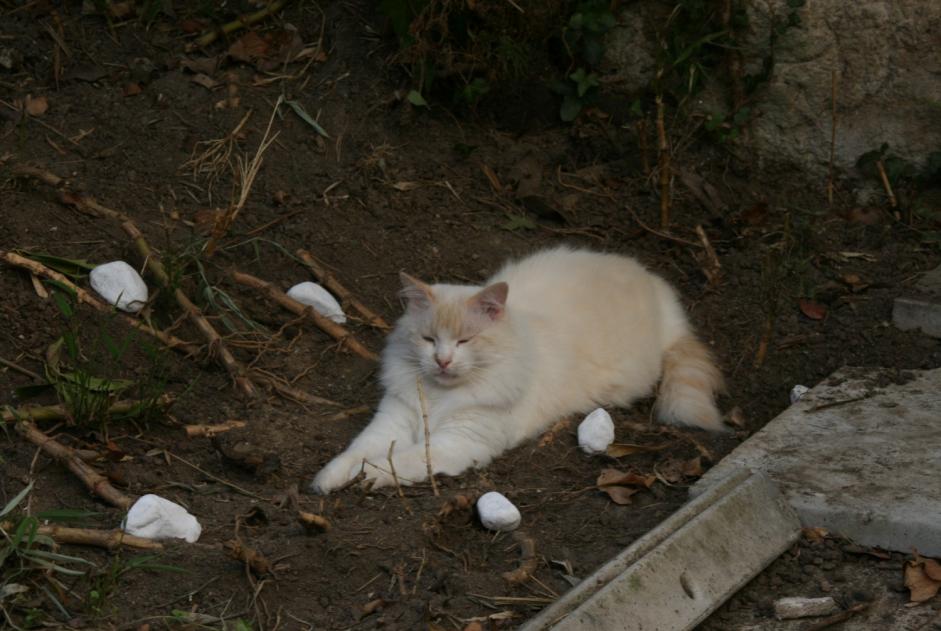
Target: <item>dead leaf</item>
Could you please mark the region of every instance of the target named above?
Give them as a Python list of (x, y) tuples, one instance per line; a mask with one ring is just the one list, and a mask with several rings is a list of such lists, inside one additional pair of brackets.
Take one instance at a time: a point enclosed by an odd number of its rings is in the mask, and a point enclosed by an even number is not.
[(238, 61), (250, 63), (267, 56), (269, 48), (269, 42), (256, 31), (248, 31), (231, 45), (228, 50), (228, 55)]
[(862, 291), (869, 287), (869, 283), (864, 282), (857, 274), (844, 274), (841, 279), (845, 284), (849, 286), (852, 292), (857, 293)]
[(419, 188), (422, 185), (418, 182), (410, 181), (400, 181), (392, 184), (392, 188), (401, 192), (405, 192)]
[(381, 598), (378, 598), (363, 605), (362, 610), (363, 616), (368, 616), (377, 611), (382, 609), (386, 604), (385, 600)]
[(191, 59), (185, 58), (180, 61), (180, 67), (189, 70), (194, 73), (200, 74), (211, 75), (215, 73), (219, 66), (220, 57), (211, 57), (196, 59)]
[(688, 478), (699, 478), (704, 472), (701, 460), (701, 456), (697, 456), (689, 460), (685, 461), (681, 470), (684, 476)]
[(745, 427), (746, 421), (743, 411), (739, 406), (735, 406), (728, 414), (727, 418), (725, 420), (726, 423), (740, 429)]
[(694, 478), (699, 477), (703, 474), (702, 461), (702, 456), (697, 456), (689, 460), (682, 460), (673, 458), (669, 458), (664, 462), (656, 467), (656, 471), (664, 481), (670, 484), (675, 484), (683, 481), (687, 478)]
[(639, 453), (648, 453), (660, 451), (669, 446), (669, 442), (657, 445), (648, 445), (625, 443), (613, 443), (606, 449), (606, 455), (614, 458), (618, 458)]
[(933, 559), (927, 558), (923, 559), (924, 565), (924, 570), (927, 576), (933, 580), (937, 581), (941, 581), (941, 563)]
[(477, 496), (473, 494), (458, 494), (446, 501), (437, 514), (437, 518), (444, 518), (456, 512), (471, 510), (476, 502)]
[(910, 602), (924, 602), (934, 597), (941, 588), (941, 580), (934, 580), (928, 574), (925, 567), (926, 561), (917, 557), (917, 559), (906, 562), (904, 574), (904, 584), (910, 591)]
[(609, 486), (642, 486), (645, 488), (650, 488), (656, 480), (656, 475), (643, 475), (633, 472), (622, 472), (616, 469), (607, 468), (603, 469), (595, 484), (600, 487)]
[(619, 486), (608, 486), (606, 487), (601, 487), (600, 490), (608, 495), (612, 501), (619, 505), (626, 505), (632, 502), (631, 497), (641, 489), (636, 488)]
[(141, 94), (142, 89), (139, 83), (132, 82), (125, 85), (123, 90), (123, 94), (125, 97), (134, 96)]
[(830, 532), (826, 529), (821, 527), (808, 527), (802, 529), (802, 533), (805, 538), (813, 543), (821, 543), (826, 539)]
[(827, 314), (827, 310), (826, 306), (809, 299), (802, 298), (799, 302), (800, 311), (807, 317), (813, 320), (821, 320), (825, 318)]
[(48, 99), (44, 96), (31, 97), (31, 95), (27, 95), (24, 106), (27, 114), (36, 117), (44, 115), (48, 109)]
[(220, 84), (218, 82), (207, 75), (202, 73), (198, 73), (191, 77), (191, 81), (209, 90), (212, 90)]
[(538, 447), (542, 448), (553, 443), (559, 434), (571, 427), (574, 421), (574, 417), (568, 417), (562, 419), (554, 424), (550, 429), (545, 432), (538, 442)]

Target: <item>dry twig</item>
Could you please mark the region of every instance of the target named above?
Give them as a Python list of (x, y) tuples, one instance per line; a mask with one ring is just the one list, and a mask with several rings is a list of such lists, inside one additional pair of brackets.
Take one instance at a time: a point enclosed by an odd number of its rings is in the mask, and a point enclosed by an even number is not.
[(433, 473), (430, 450), (430, 434), (429, 421), (427, 409), (427, 403), (420, 375), (416, 380), (419, 403), (423, 423), (427, 474), (429, 479), (435, 496), (440, 495)]
[(238, 539), (226, 541), (223, 545), (231, 557), (244, 563), (248, 569), (252, 571), (256, 576), (262, 576), (273, 573), (273, 567), (270, 561), (261, 553), (257, 550), (244, 544)]
[[(29, 270), (33, 273), (53, 280), (63, 285), (73, 292), (79, 301), (104, 313), (112, 312), (113, 308), (98, 300), (85, 290), (75, 285), (65, 276), (35, 261), (12, 252), (0, 252), (0, 258), (9, 264)], [(120, 316), (122, 320), (132, 327), (156, 338), (169, 348), (180, 351), (192, 356), (198, 354), (199, 348), (195, 345), (184, 341), (172, 335), (154, 328), (142, 321), (122, 313)]]
[(330, 522), (325, 518), (319, 515), (307, 512), (299, 511), (298, 516), (298, 521), (308, 533), (313, 532), (326, 532), (330, 530), (332, 526)]
[(891, 207), (897, 210), (897, 200), (886, 172), (883, 161), (881, 159), (876, 161), (876, 165), (883, 185)]
[(240, 420), (233, 419), (219, 424), (193, 424), (184, 426), (187, 437), (212, 437), (218, 434), (246, 427), (247, 422)]
[(257, 277), (233, 270), (232, 276), (235, 281), (263, 292), (272, 300), (289, 310), (298, 315), (307, 315), (319, 328), (362, 357), (374, 361), (378, 361), (379, 357), (364, 346), (344, 327), (323, 316), (310, 307), (294, 300), (272, 284)]
[[(23, 420), (38, 422), (69, 419), (70, 415), (65, 406), (59, 404), (46, 406), (31, 406), (19, 408), (7, 408), (0, 411), (0, 419), (4, 422), (12, 422)], [(168, 394), (163, 394), (152, 401), (130, 400), (117, 401), (108, 408), (107, 415), (121, 415), (133, 413), (152, 405), (161, 409), (167, 409), (173, 402), (173, 397)]]
[(376, 328), (387, 330), (392, 327), (380, 316), (371, 310), (358, 300), (331, 274), (323, 263), (318, 260), (308, 251), (304, 249), (298, 249), (296, 253), (319, 281), (323, 285), (340, 299), (342, 303), (348, 304), (361, 314), (367, 323)]
[(800, 631), (821, 631), (828, 628), (845, 621), (851, 618), (857, 614), (867, 609), (871, 603), (870, 602), (859, 603), (843, 611), (824, 618), (809, 625)]
[(253, 13), (238, 18), (224, 25), (217, 29), (204, 33), (196, 40), (186, 47), (188, 53), (199, 48), (204, 47), (212, 43), (222, 36), (228, 35), (233, 32), (254, 24), (279, 11), (288, 4), (289, 0), (274, 0), (261, 9)]
[(721, 275), (721, 264), (718, 258), (717, 254), (703, 228), (702, 225), (696, 225), (695, 230), (704, 248), (707, 260), (707, 265), (703, 267), (703, 271), (707, 278), (709, 285), (714, 286), (719, 282)]
[(501, 575), (505, 580), (513, 584), (523, 583), (531, 577), (537, 568), (538, 562), (535, 551), (535, 543), (533, 539), (521, 531), (516, 531), (513, 536), (520, 547), (521, 560), (519, 566), (516, 570), (505, 572)]
[[(86, 545), (100, 547), (112, 550), (124, 546), (141, 549), (159, 550), (164, 548), (162, 544), (154, 540), (127, 534), (120, 530), (105, 530), (65, 527), (58, 525), (40, 525), (37, 530), (37, 534), (48, 536), (58, 543), (63, 544)], [(14, 526), (11, 522), (0, 523), (0, 529), (11, 531)]]

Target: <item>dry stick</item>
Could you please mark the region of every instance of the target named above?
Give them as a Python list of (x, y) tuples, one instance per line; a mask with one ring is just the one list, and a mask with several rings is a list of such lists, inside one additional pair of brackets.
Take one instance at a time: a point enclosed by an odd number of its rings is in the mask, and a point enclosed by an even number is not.
[[(0, 419), (4, 422), (13, 422), (21, 420), (27, 420), (37, 422), (68, 419), (70, 415), (63, 404), (44, 406), (34, 406), (18, 408), (8, 408), (0, 411)], [(106, 414), (128, 414), (152, 404), (152, 402), (128, 399), (115, 402), (109, 408)], [(173, 402), (173, 397), (165, 393), (154, 400), (152, 405), (162, 409), (168, 408)]]
[(703, 270), (707, 277), (709, 284), (713, 285), (717, 283), (721, 275), (721, 265), (716, 252), (711, 243), (702, 226), (698, 224), (695, 228), (696, 233), (702, 243), (704, 249), (708, 260), (708, 269)]
[(209, 258), (214, 253), (217, 241), (223, 237), (242, 209), (247, 201), (253, 184), (262, 164), (264, 153), (277, 138), (278, 133), (269, 138), (271, 128), (283, 98), (279, 97), (275, 105), (265, 131), (254, 156), (246, 165), (241, 157), (237, 157), (239, 165), (239, 199), (234, 203), (230, 204), (227, 210), (217, 218), (204, 249), (205, 254)]
[(275, 0), (260, 10), (232, 21), (215, 30), (207, 32), (200, 36), (197, 40), (186, 47), (187, 52), (191, 52), (198, 48), (206, 46), (212, 43), (221, 36), (226, 35), (240, 29), (256, 23), (275, 13), (281, 9), (287, 4), (289, 0)]
[(538, 562), (535, 551), (535, 543), (533, 539), (521, 531), (516, 531), (513, 535), (520, 547), (521, 559), (519, 567), (516, 570), (505, 572), (501, 575), (505, 580), (513, 584), (523, 583), (531, 577), (537, 568)]
[(319, 515), (303, 511), (299, 511), (298, 516), (298, 521), (305, 529), (308, 532), (316, 531), (323, 532), (329, 531), (332, 527), (330, 522), (325, 518)]
[(100, 474), (83, 461), (72, 448), (61, 444), (41, 431), (31, 421), (20, 421), (14, 426), (17, 432), (29, 441), (63, 464), (78, 477), (89, 489), (94, 494), (111, 504), (125, 510), (129, 509), (133, 503), (132, 499), (112, 486), (108, 479)]
[(391, 441), (387, 456), (387, 460), (389, 464), (392, 477), (399, 496), (403, 505), (407, 513), (412, 514), (412, 511), (406, 499), (394, 466), (393, 457), (394, 446), (396, 441)]
[[(51, 173), (23, 165), (18, 165), (13, 168), (13, 174), (33, 177), (59, 189), (61, 203), (73, 206), (84, 212), (120, 221), (122, 229), (129, 235), (143, 258), (147, 267), (154, 275), (162, 287), (170, 289), (170, 279), (159, 258), (152, 250), (135, 223), (124, 214), (104, 206), (90, 196), (72, 193), (65, 189), (63, 180)], [(210, 352), (217, 352), (220, 360), (241, 390), (249, 396), (255, 396), (256, 391), (240, 362), (234, 358), (219, 335), (198, 309), (178, 287), (173, 293), (176, 301), (210, 343)]]
[(266, 281), (242, 272), (233, 271), (232, 276), (235, 281), (263, 292), (272, 300), (289, 310), (298, 315), (305, 315), (312, 319), (316, 326), (362, 357), (374, 361), (378, 361), (379, 357), (364, 346), (344, 327), (323, 316), (310, 307), (294, 300), (272, 284)]
[(895, 210), (896, 219), (899, 218), (897, 210), (897, 201), (889, 180), (882, 160), (881, 159), (876, 161), (876, 165), (891, 207)]
[(293, 388), (268, 375), (256, 371), (251, 374), (254, 380), (275, 390), (280, 394), (287, 398), (299, 403), (311, 405), (323, 405), (335, 407), (340, 407), (340, 403)]
[[(114, 311), (111, 307), (93, 297), (90, 293), (72, 283), (67, 277), (37, 262), (12, 252), (0, 252), (0, 258), (10, 264), (22, 268), (60, 283), (72, 291), (80, 302), (90, 306), (104, 313), (108, 313)], [(200, 349), (195, 345), (152, 327), (140, 320), (123, 314), (119, 314), (122, 320), (132, 327), (138, 330), (153, 336), (169, 348), (191, 355), (197, 355)]]
[(246, 427), (247, 423), (245, 421), (233, 419), (219, 424), (196, 424), (186, 425), (184, 428), (187, 437), (212, 437), (218, 434)]
[[(37, 534), (48, 536), (60, 544), (89, 545), (113, 550), (123, 545), (133, 548), (159, 550), (163, 549), (163, 545), (156, 541), (132, 535), (127, 534), (120, 530), (103, 530), (67, 527), (55, 525), (40, 525), (37, 530)], [(0, 526), (3, 530), (11, 530), (15, 525), (11, 522), (3, 522)]]
[(636, 223), (644, 230), (658, 237), (683, 245), (698, 248), (702, 245), (673, 235), (668, 233), (659, 231), (646, 225), (632, 209), (628, 208), (628, 209)]
[(836, 70), (831, 71), (831, 136), (828, 175), (827, 194), (829, 206), (832, 210), (834, 193), (834, 173), (835, 143), (837, 123), (836, 104), (837, 91), (836, 74)]
[(670, 187), (671, 177), (670, 150), (665, 128), (664, 117), (664, 106), (662, 94), (658, 93), (656, 97), (656, 122), (659, 154), (658, 158), (660, 201), (660, 229), (665, 231), (669, 230), (670, 222), (671, 194)]
[(8, 368), (24, 375), (28, 376), (37, 381), (44, 381), (45, 379), (38, 374), (30, 370), (0, 356), (0, 365), (6, 366)]
[(872, 604), (868, 602), (864, 602), (855, 605), (844, 611), (837, 613), (813, 623), (800, 631), (821, 631), (834, 625), (845, 621), (851, 618), (857, 614), (867, 609)]
[(420, 375), (416, 380), (420, 409), (423, 423), (427, 474), (431, 483), (434, 495), (438, 496), (440, 495), (433, 473), (430, 450), (430, 432), (428, 415), (427, 410), (427, 403)]
[(324, 264), (318, 260), (308, 251), (304, 249), (298, 249), (296, 253), (319, 281), (329, 290), (339, 297), (342, 302), (346, 302), (358, 312), (372, 327), (387, 330), (392, 327), (380, 316), (371, 310), (358, 300), (329, 272)]

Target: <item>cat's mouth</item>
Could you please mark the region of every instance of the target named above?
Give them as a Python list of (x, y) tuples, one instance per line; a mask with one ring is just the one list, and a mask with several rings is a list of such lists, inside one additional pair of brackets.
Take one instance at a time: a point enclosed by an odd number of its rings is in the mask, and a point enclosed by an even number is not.
[(458, 379), (459, 375), (456, 374), (445, 369), (440, 369), (434, 374), (434, 378), (441, 383), (452, 383)]

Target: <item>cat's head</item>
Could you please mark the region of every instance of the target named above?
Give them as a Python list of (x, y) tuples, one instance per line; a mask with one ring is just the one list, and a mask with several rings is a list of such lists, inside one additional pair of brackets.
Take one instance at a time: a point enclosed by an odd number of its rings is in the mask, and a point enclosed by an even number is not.
[(492, 363), (500, 354), (506, 335), (505, 325), (508, 284), (501, 282), (482, 288), (452, 285), (429, 285), (402, 272), (401, 277), (403, 287), (401, 294), (408, 302), (406, 312), (401, 321), (407, 335), (411, 351), (410, 356), (421, 372), (443, 386), (459, 385)]

